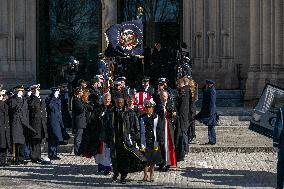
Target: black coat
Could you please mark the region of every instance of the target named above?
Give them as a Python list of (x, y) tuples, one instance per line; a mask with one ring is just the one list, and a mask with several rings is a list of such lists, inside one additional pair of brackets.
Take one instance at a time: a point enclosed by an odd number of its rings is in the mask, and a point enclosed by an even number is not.
[(11, 118), (11, 124), (12, 140), (14, 144), (18, 143), (19, 144), (25, 144), (25, 139), (27, 139), (31, 136), (35, 136), (36, 132), (29, 124), (29, 116), (28, 105), (27, 101), (24, 97), (22, 98), (15, 96), (13, 96), (9, 101), (10, 114)]
[(47, 127), (47, 118), (46, 105), (45, 101), (33, 95), (30, 95), (32, 96), (28, 99), (29, 115), (29, 121), (31, 126), (36, 130), (37, 134), (33, 138), (37, 139), (41, 139), (48, 138)]
[[(163, 146), (165, 143), (165, 122), (166, 114), (164, 110), (163, 104), (161, 103), (155, 107), (155, 111), (159, 117), (158, 125), (159, 129), (158, 136), (160, 145)], [(173, 119), (172, 113), (176, 111), (175, 110), (174, 107), (173, 107), (171, 102), (169, 101), (166, 105), (166, 111), (168, 114), (168, 121), (170, 132), (172, 143), (173, 145), (174, 143), (174, 125), (172, 121)]]
[(9, 108), (7, 104), (5, 102), (1, 101), (0, 102), (0, 148), (9, 148), (11, 147), (10, 132), (9, 120), (8, 109)]
[(203, 123), (208, 126), (216, 126), (219, 118), (216, 111), (216, 91), (214, 87), (206, 89), (203, 89), (203, 97), (201, 110), (195, 117), (195, 119)]
[(178, 134), (181, 132), (185, 132), (187, 131), (191, 121), (192, 121), (191, 109), (192, 99), (191, 90), (190, 92), (189, 86), (185, 86), (179, 91), (179, 95), (177, 99), (176, 105), (177, 113), (177, 122), (176, 129), (178, 130)]
[(55, 140), (58, 142), (63, 141), (62, 131), (64, 128), (63, 120), (62, 119), (61, 105), (61, 101), (59, 98), (55, 98), (52, 94), (52, 96), (49, 96), (46, 100), (47, 113), (48, 123), (47, 127), (48, 133), (48, 138), (51, 140)]
[(86, 107), (83, 102), (81, 98), (74, 97), (72, 101), (72, 110), (73, 128), (76, 129), (85, 129), (87, 125), (86, 111)]

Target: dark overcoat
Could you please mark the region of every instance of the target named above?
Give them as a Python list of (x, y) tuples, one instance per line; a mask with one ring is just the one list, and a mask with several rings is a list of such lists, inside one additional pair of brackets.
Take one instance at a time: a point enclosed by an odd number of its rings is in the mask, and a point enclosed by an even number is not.
[(47, 128), (47, 118), (46, 105), (45, 101), (40, 98), (36, 97), (35, 95), (31, 95), (29, 99), (28, 98), (29, 116), (29, 121), (31, 126), (36, 130), (37, 134), (32, 138), (39, 139), (43, 139), (48, 137)]
[(76, 129), (85, 129), (87, 124), (86, 111), (87, 111), (86, 107), (83, 102), (81, 98), (75, 97), (74, 97), (72, 101), (72, 110), (73, 128)]
[(63, 125), (64, 123), (64, 127), (68, 128), (72, 128), (72, 120), (71, 115), (69, 111), (69, 98), (68, 94), (69, 95), (67, 91), (66, 91), (60, 94), (61, 105), (62, 115)]
[(195, 119), (203, 123), (208, 126), (216, 126), (218, 121), (218, 118), (216, 110), (216, 92), (215, 87), (210, 87), (212, 88), (204, 89), (203, 90), (203, 97), (201, 110), (195, 117)]
[(178, 136), (181, 132), (185, 132), (187, 131), (190, 124), (191, 119), (192, 121), (191, 112), (191, 105), (192, 97), (191, 92), (189, 88), (189, 86), (184, 86), (179, 93), (176, 104), (177, 115), (177, 119), (176, 126)]
[(22, 98), (15, 96), (13, 96), (9, 101), (10, 114), (11, 118), (11, 127), (12, 137), (12, 141), (15, 145), (16, 143), (21, 144), (25, 144), (26, 140), (25, 142), (26, 137), (29, 138), (29, 136), (33, 136), (37, 133), (36, 132), (29, 124), (29, 116), (28, 105), (27, 101), (23, 96)]
[(0, 101), (0, 148), (9, 148), (11, 147), (10, 132), (9, 119), (8, 108), (9, 108), (7, 104), (3, 101)]
[(155, 111), (159, 117), (158, 126), (159, 127), (158, 138), (160, 139), (159, 141), (161, 148), (164, 148), (165, 142), (165, 127), (166, 112), (169, 114), (168, 115), (168, 121), (170, 132), (172, 143), (173, 145), (174, 143), (174, 126), (172, 121), (173, 119), (172, 113), (176, 111), (175, 110), (173, 106), (170, 104), (173, 104), (169, 101), (166, 105), (165, 110), (167, 111), (165, 112), (164, 109), (164, 107), (162, 103), (158, 104), (155, 108)]
[(63, 141), (62, 131), (64, 127), (63, 121), (62, 118), (61, 105), (61, 101), (60, 99), (55, 97), (52, 95), (46, 99), (47, 115), (48, 124), (47, 126), (48, 134), (48, 138), (51, 140), (55, 140), (58, 142)]

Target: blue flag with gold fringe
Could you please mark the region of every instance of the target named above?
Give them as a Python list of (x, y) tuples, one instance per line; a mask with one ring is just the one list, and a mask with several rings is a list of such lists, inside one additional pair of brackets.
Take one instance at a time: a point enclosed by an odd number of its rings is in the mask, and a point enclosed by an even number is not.
[(141, 20), (132, 20), (134, 21), (130, 21), (124, 22), (120, 24), (115, 24), (109, 27), (106, 32), (108, 42), (110, 47), (116, 51), (120, 54), (129, 55), (142, 55), (143, 53), (143, 25)]

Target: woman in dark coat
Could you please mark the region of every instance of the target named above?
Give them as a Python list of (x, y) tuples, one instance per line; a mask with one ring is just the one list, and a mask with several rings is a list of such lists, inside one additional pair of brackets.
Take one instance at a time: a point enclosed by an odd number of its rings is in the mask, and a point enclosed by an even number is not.
[(87, 125), (86, 110), (86, 105), (85, 107), (83, 100), (82, 102), (83, 89), (79, 87), (78, 86), (75, 90), (74, 97), (72, 101), (72, 111), (73, 127), (74, 131), (75, 129), (74, 146), (74, 154), (76, 155), (80, 155), (82, 154), (82, 150), (80, 147), (82, 140), (83, 132)]
[(145, 107), (146, 113), (140, 116), (139, 121), (140, 121), (140, 125), (141, 147), (141, 151), (144, 152), (147, 161), (144, 167), (144, 174), (143, 181), (147, 181), (148, 179), (148, 172), (150, 172), (150, 181), (153, 182), (154, 170), (155, 164), (160, 164), (162, 161), (162, 159), (160, 151), (158, 134), (159, 132), (158, 122), (159, 116), (155, 113), (153, 113), (154, 111), (155, 102), (151, 99), (152, 100), (145, 100)]
[(4, 100), (5, 91), (3, 90), (1, 91), (0, 92), (0, 166), (4, 166), (8, 165), (7, 162), (7, 149), (11, 149), (10, 132), (9, 119), (8, 110), (8, 106)]
[(30, 141), (29, 144), (31, 150), (31, 154), (30, 154), (32, 162), (40, 162), (41, 160), (41, 144), (42, 140), (48, 138), (47, 127), (47, 121), (46, 104), (44, 100), (42, 100), (39, 94), (39, 85), (35, 85), (31, 87), (32, 93), (28, 101), (29, 113), (29, 117), (30, 125), (36, 130), (37, 134), (37, 135), (33, 136)]
[(188, 152), (188, 138), (187, 133), (189, 126), (191, 120), (192, 120), (190, 112), (191, 112), (190, 106), (191, 102), (191, 96), (192, 98), (191, 92), (188, 85), (185, 85), (185, 78), (181, 78), (183, 79), (178, 80), (178, 89), (179, 93), (176, 104), (177, 114), (176, 120), (175, 135), (175, 137), (174, 135), (176, 151), (177, 161), (183, 161), (185, 156), (186, 152)]

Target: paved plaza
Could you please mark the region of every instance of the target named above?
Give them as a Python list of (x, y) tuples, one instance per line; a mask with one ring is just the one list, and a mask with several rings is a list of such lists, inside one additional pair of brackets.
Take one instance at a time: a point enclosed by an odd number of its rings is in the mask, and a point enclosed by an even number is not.
[(129, 174), (128, 178), (129, 182), (125, 185), (118, 183), (112, 183), (111, 175), (105, 176), (97, 172), (97, 166), (94, 159), (78, 157), (68, 154), (61, 154), (62, 160), (53, 161), (53, 165), (40, 165), (29, 163), (25, 166), (14, 166), (1, 168), (0, 175), (0, 184), (1, 188), (77, 188), (143, 188), (274, 188), (276, 180), (276, 153), (266, 153), (262, 152), (256, 153), (248, 153), (226, 152), (215, 153), (211, 152), (207, 153), (203, 152), (201, 153), (192, 153), (187, 155), (186, 160), (180, 163), (177, 168), (166, 173), (156, 171), (154, 183), (142, 183), (138, 181), (143, 177), (143, 172)]

